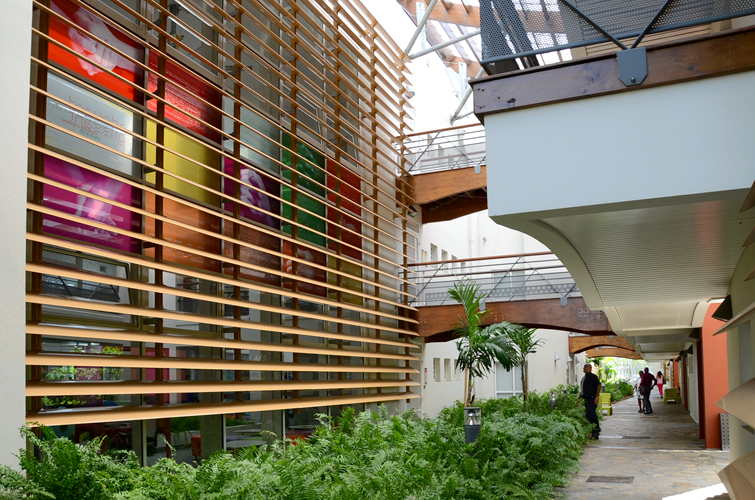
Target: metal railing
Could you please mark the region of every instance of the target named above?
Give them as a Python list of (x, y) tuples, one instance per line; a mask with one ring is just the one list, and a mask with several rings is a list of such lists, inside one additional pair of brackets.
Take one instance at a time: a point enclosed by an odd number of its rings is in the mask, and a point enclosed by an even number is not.
[(573, 278), (558, 258), (551, 252), (535, 253), (433, 262), (410, 265), (414, 271), (413, 282), (417, 287), (409, 291), (418, 297), (410, 304), (415, 307), (456, 304), (447, 291), (462, 279), (469, 279), (479, 285), (487, 303), (494, 302), (574, 297), (581, 295)]
[(481, 124), (462, 126), (416, 133), (407, 137), (404, 143), (409, 152), (406, 156), (411, 163), (407, 170), (413, 174), (427, 173), (469, 167), (474, 167), (477, 174), (484, 163), (486, 157), (485, 142), (485, 129)]

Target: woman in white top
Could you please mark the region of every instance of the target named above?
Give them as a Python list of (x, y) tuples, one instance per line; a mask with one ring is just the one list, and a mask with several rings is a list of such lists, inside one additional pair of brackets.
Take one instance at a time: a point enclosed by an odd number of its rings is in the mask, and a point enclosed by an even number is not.
[(661, 371), (659, 371), (656, 378), (660, 396), (663, 397), (663, 388), (665, 381), (663, 374)]
[(641, 395), (639, 389), (641, 384), (642, 376), (643, 372), (641, 370), (638, 377), (635, 382), (634, 387), (635, 393), (638, 401), (639, 409), (638, 413), (644, 413), (644, 399), (642, 393)]

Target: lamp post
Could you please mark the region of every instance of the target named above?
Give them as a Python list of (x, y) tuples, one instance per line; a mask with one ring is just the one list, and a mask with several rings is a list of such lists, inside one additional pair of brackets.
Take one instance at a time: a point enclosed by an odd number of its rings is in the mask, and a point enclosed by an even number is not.
[(465, 425), (465, 440), (466, 444), (471, 444), (475, 441), (479, 434), (481, 426), (481, 407), (464, 407)]

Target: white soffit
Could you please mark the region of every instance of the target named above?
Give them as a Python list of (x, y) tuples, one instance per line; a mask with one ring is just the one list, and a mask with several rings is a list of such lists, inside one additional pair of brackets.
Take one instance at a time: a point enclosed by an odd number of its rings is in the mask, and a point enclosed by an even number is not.
[[(700, 326), (700, 303), (726, 295), (731, 277), (743, 250), (742, 243), (755, 223), (755, 212), (739, 214), (742, 198), (738, 196), (714, 200), (547, 218), (542, 221), (556, 230), (576, 251), (584, 263), (604, 308), (614, 308), (621, 324), (612, 324), (616, 330), (630, 335), (662, 333), (658, 330), (675, 329), (682, 330)], [(579, 289), (586, 288), (578, 280)]]
[(637, 306), (658, 303), (707, 301), (712, 298), (725, 296), (734, 270), (743, 250), (742, 243), (755, 223), (755, 213), (738, 213), (743, 198), (736, 197), (722, 200), (550, 218), (543, 221), (559, 231), (575, 248), (586, 264), (604, 303), (614, 306)]

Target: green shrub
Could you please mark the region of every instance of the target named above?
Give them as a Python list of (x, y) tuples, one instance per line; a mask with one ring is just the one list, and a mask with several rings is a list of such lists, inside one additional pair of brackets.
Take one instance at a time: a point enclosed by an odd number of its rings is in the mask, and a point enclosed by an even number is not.
[(133, 453), (112, 457), (100, 453), (100, 439), (84, 445), (76, 445), (44, 428), (42, 440), (26, 429), (24, 434), (43, 451), (39, 460), (24, 452), (21, 456), (22, 465), (29, 473), (29, 481), (8, 473), (7, 486), (19, 489), (19, 478), (40, 492), (36, 498), (68, 499), (161, 500), (431, 500), (464, 499), (481, 500), (523, 498), (542, 500), (555, 498), (555, 487), (567, 485), (571, 471), (576, 469), (585, 439), (591, 428), (584, 418), (584, 406), (574, 393), (559, 387), (551, 394), (530, 393), (528, 402), (519, 397), (479, 401), (484, 416), (480, 434), (473, 446), (464, 443), (463, 410), (461, 403), (444, 409), (437, 419), (422, 419), (412, 411), (390, 416), (384, 406), (376, 412), (356, 413), (348, 407), (335, 422), (321, 414), (321, 425), (308, 440), (276, 442), (268, 449), (248, 448), (240, 451), (235, 458), (227, 452), (218, 452), (195, 467), (164, 458), (152, 467), (137, 467)]
[(52, 430), (43, 426), (39, 438), (31, 429), (21, 428), (22, 434), (40, 451), (38, 459), (31, 451), (21, 450), (19, 457), (21, 468), (26, 471), (33, 486), (50, 493), (57, 500), (105, 500), (113, 498), (114, 493), (129, 489), (133, 484), (134, 471), (139, 468), (136, 456), (133, 452), (120, 452), (115, 456), (101, 454), (103, 437), (96, 438), (84, 444), (75, 444), (68, 439), (57, 437)]

